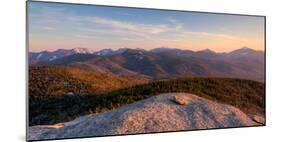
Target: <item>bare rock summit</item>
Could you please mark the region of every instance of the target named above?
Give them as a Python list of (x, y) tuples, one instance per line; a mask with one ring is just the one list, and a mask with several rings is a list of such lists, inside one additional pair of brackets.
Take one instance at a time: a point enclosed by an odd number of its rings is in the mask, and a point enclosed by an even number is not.
[[(45, 126), (33, 126), (29, 128), (29, 140), (51, 139), (81, 137), (102, 136), (110, 135), (131, 134), (141, 133), (160, 132), (171, 131), (190, 130), (201, 129), (216, 128), (235, 127), (248, 126), (261, 125), (261, 123), (254, 120), (248, 115), (237, 108), (232, 106), (215, 102), (192, 94), (184, 93), (169, 93), (165, 94), (162, 94), (127, 105), (114, 110), (94, 115), (90, 115), (82, 116), (72, 121), (59, 124), (59, 127)], [(258, 121), (264, 121), (260, 117)]]

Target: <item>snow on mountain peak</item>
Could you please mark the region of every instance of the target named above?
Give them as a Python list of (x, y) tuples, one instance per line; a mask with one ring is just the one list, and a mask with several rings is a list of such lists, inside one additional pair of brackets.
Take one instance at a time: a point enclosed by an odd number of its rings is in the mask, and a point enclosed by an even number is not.
[(86, 48), (73, 48), (75, 49), (71, 49), (75, 52), (73, 53), (87, 54), (91, 54), (94, 52), (90, 49)]
[(128, 50), (127, 48), (120, 48), (116, 50), (108, 49), (103, 49), (99, 51), (93, 53), (93, 54), (101, 56), (108, 56), (113, 55), (120, 54)]

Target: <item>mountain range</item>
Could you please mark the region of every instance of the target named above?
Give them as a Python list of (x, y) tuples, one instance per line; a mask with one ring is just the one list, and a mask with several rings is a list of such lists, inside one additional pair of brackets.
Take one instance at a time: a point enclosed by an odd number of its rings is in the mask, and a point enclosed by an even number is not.
[(108, 49), (103, 49), (99, 51), (95, 51), (85, 48), (63, 49), (59, 49), (55, 51), (29, 52), (29, 66), (70, 66), (97, 72), (112, 74), (120, 76), (140, 76), (151, 80), (166, 79), (181, 77), (221, 77), (240, 78), (254, 80), (264, 82), (264, 52), (255, 50), (245, 47), (226, 53), (218, 53), (209, 49), (198, 51), (185, 50), (165, 47), (161, 47), (150, 50), (122, 48), (116, 50)]

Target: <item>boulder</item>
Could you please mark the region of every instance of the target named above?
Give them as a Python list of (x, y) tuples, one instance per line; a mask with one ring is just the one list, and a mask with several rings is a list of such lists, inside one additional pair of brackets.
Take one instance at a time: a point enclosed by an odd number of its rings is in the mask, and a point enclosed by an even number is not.
[(177, 95), (173, 97), (173, 101), (178, 104), (181, 105), (186, 105), (190, 103), (191, 99), (190, 98), (185, 96), (186, 95)]

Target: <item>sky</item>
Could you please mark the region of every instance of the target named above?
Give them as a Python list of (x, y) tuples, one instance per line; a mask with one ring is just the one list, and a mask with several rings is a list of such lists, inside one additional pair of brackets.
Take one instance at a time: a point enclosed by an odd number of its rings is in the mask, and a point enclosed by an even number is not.
[(29, 11), (28, 15), (29, 29), (29, 50), (34, 52), (45, 51), (43, 50), (53, 51), (57, 49), (89, 48), (95, 51), (103, 49), (136, 48), (140, 48), (148, 50), (155, 48), (164, 47), (186, 49), (196, 51), (206, 49), (210, 49), (219, 52), (228, 52), (239, 48), (246, 47), (258, 50), (264, 50), (264, 18), (255, 16), (246, 16), (190, 12), (158, 10), (152, 9), (142, 9), (85, 5), (64, 4), (58, 3), (34, 2), (29, 2)]

